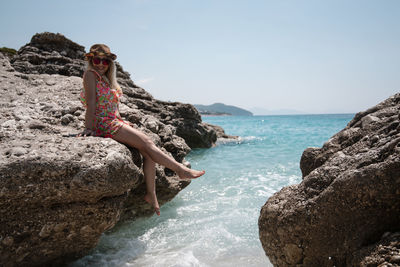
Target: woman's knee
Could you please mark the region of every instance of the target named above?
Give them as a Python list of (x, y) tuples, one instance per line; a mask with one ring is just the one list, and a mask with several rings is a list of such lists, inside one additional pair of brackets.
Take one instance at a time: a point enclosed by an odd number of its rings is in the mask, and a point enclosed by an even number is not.
[(138, 149), (138, 150), (146, 152), (148, 148), (154, 145), (154, 142), (145, 134), (144, 133), (129, 126), (124, 126), (122, 131), (121, 129), (121, 135), (116, 134), (118, 135), (114, 136), (116, 137), (117, 141), (121, 141), (128, 144), (129, 145)]
[(141, 150), (139, 150), (139, 151), (142, 156), (144, 160), (151, 160), (151, 158), (145, 151)]
[(154, 148), (152, 147), (155, 146), (155, 145), (151, 138), (145, 135), (142, 136), (141, 144), (142, 142), (140, 150), (142, 150), (146, 153), (148, 154), (148, 151)]

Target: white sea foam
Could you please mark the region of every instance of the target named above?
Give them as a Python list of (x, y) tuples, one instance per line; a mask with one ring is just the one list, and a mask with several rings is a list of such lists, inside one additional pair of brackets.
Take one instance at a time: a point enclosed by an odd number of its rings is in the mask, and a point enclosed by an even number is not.
[(259, 141), (263, 141), (263, 138), (254, 136), (243, 136), (245, 137), (240, 136), (237, 138), (218, 138), (216, 144), (217, 145), (235, 145), (249, 143)]
[(126, 266), (152, 266), (156, 267), (160, 266), (183, 267), (208, 267), (208, 265), (200, 262), (194, 255), (192, 251), (187, 251), (181, 250), (183, 251), (165, 252), (157, 253), (156, 257), (150, 254), (145, 256), (130, 263), (126, 263), (125, 267)]

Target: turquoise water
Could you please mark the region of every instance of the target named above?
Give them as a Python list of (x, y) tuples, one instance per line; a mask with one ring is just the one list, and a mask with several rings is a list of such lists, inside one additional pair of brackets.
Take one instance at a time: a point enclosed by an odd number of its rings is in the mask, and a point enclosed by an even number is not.
[(223, 127), (228, 134), (241, 136), (239, 140), (219, 143), (216, 147), (209, 149), (198, 149), (191, 152), (187, 158), (195, 169), (206, 169), (206, 175), (194, 181), (175, 198), (161, 208), (161, 215), (125, 223), (103, 235), (97, 248), (89, 255), (70, 266), (271, 266), (258, 238), (258, 218), (261, 207), (272, 194), (285, 186), (301, 182), (301, 172), (298, 165), (303, 150), (312, 146), (321, 146), (334, 134), (346, 126), (354, 115), (350, 114), (334, 115), (255, 116), (251, 117), (204, 117), (203, 121)]

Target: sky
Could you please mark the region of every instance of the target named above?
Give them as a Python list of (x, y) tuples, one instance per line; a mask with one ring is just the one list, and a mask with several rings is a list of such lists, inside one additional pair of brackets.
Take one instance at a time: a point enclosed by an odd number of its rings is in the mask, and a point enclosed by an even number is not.
[(67, 1), (55, 0), (14, 0), (1, 2), (0, 17), (0, 45), (17, 49), (29, 42), (34, 34), (47, 31), (61, 34), (88, 49), (95, 43), (106, 43), (118, 57), (117, 61), (130, 73), (133, 81), (160, 100), (209, 105), (218, 102), (251, 110), (258, 114), (270, 112), (329, 113), (355, 113), (373, 106), (400, 91), (400, 0), (272, 0), (119, 0), (109, 1), (71, 0)]

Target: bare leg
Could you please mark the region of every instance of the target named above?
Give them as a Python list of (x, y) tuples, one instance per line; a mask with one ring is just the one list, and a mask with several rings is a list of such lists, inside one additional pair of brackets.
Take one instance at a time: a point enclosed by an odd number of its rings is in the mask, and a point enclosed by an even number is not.
[(138, 149), (142, 154), (147, 154), (153, 161), (166, 167), (176, 172), (181, 179), (191, 179), (199, 177), (203, 175), (206, 171), (201, 171), (193, 170), (188, 168), (160, 150), (152, 141), (150, 138), (140, 131), (134, 128), (124, 124), (112, 139)]
[(155, 179), (156, 171), (155, 166), (155, 162), (146, 154), (142, 154), (144, 159), (143, 168), (144, 176), (146, 183), (146, 190), (147, 192), (144, 198), (146, 202), (147, 202), (153, 206), (157, 215), (159, 216), (160, 214), (160, 209), (157, 198), (156, 194)]

